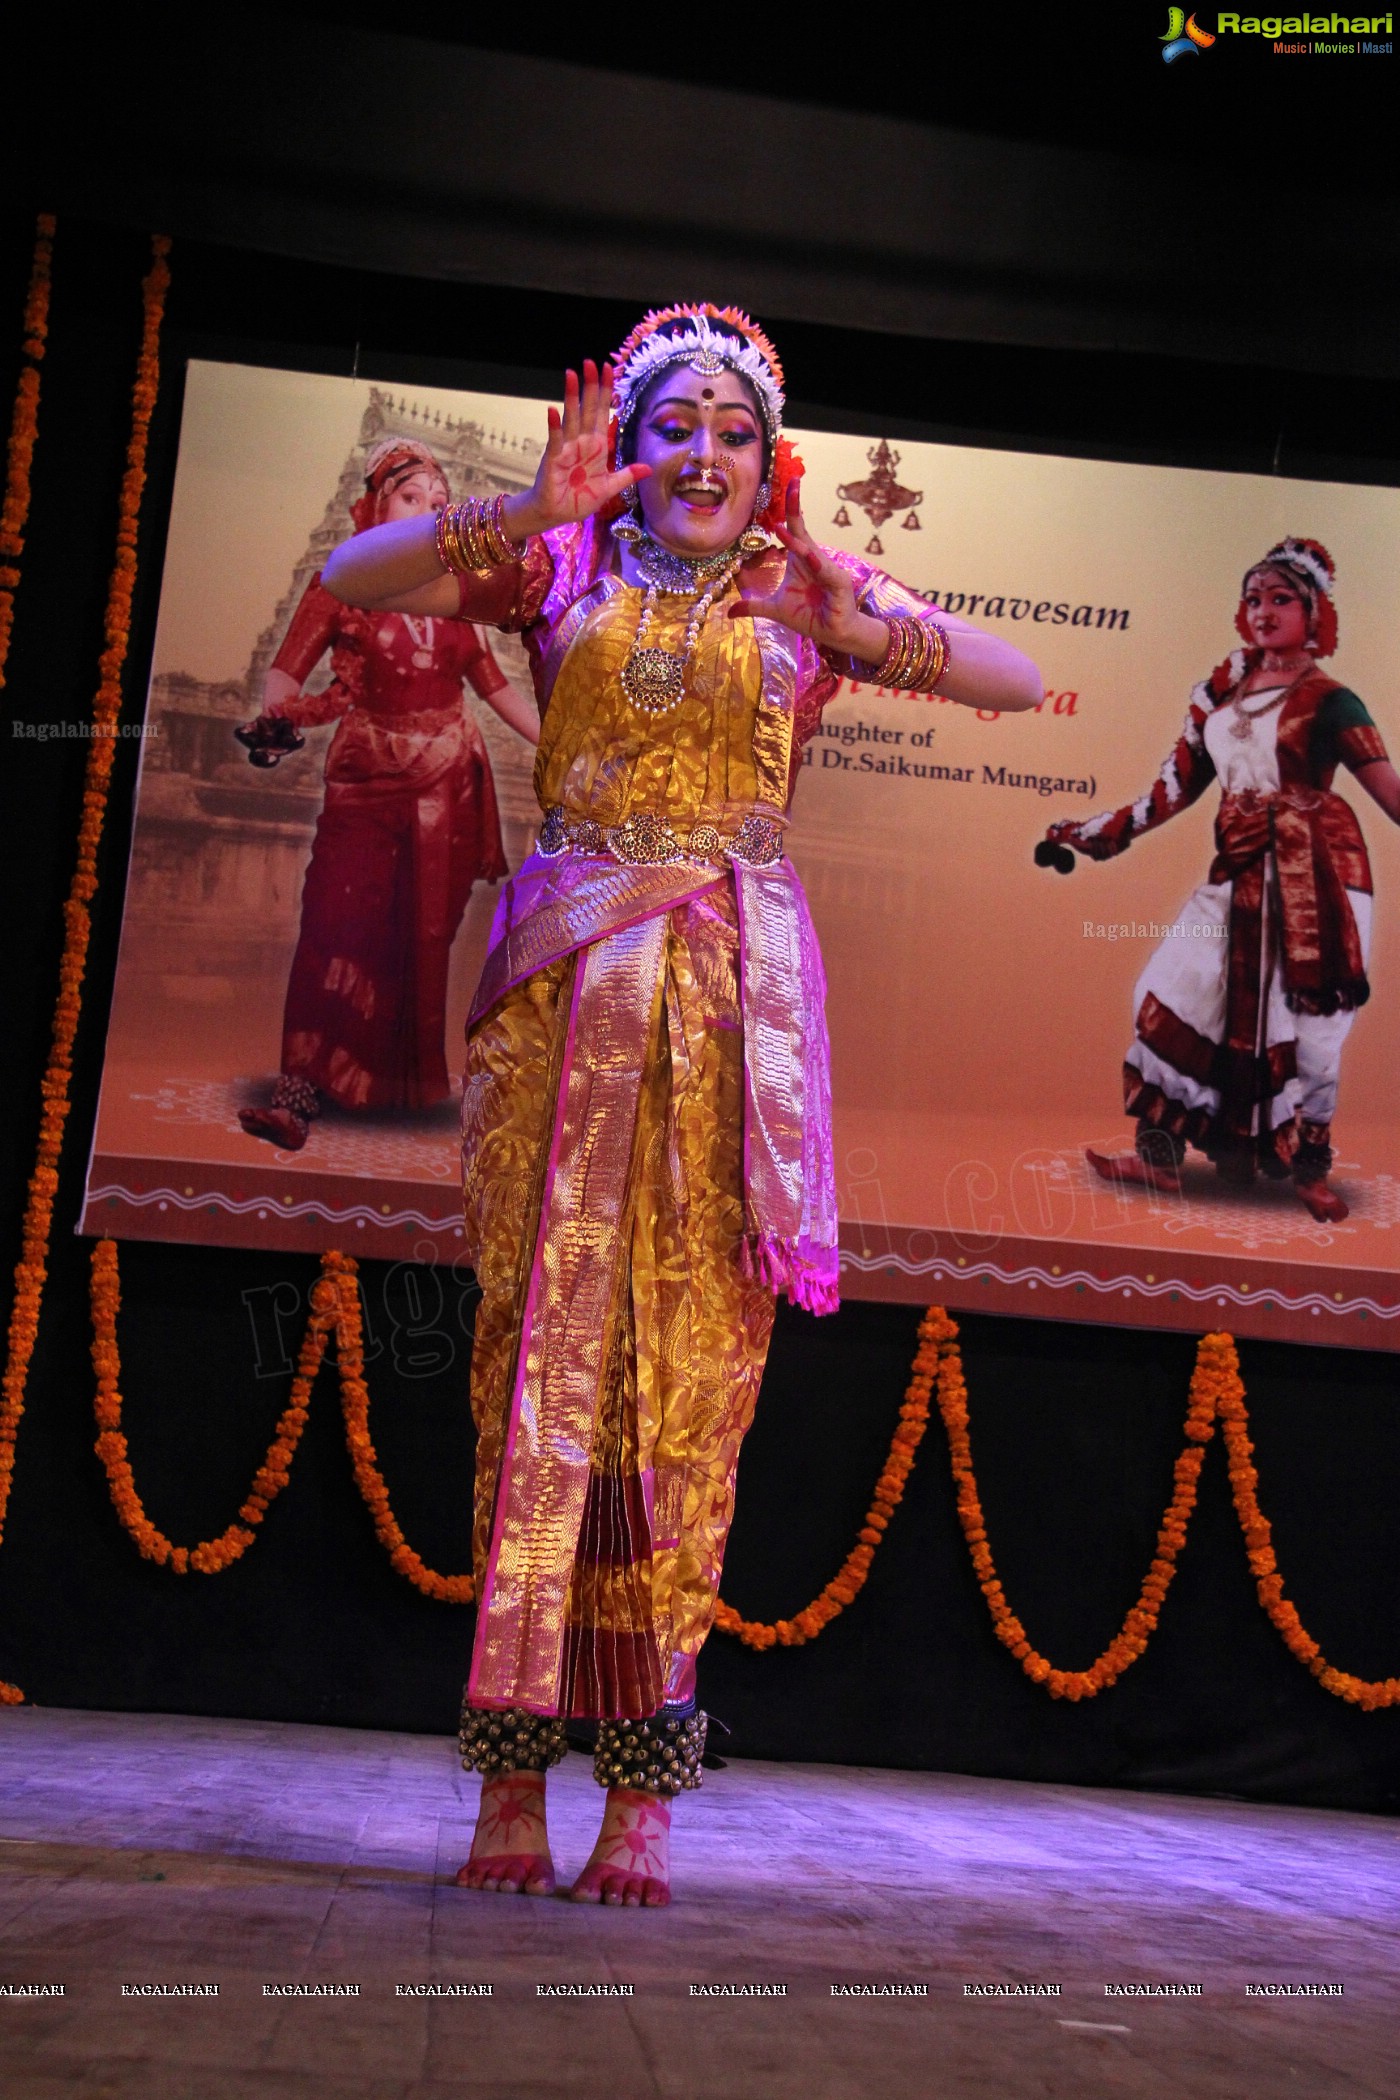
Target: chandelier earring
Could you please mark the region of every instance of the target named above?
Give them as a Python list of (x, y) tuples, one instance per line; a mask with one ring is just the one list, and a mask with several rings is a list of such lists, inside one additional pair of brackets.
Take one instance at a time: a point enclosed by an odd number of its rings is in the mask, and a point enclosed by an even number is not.
[(766, 479), (760, 484), (756, 498), (754, 512), (749, 525), (738, 541), (739, 552), (746, 559), (750, 559), (767, 550), (772, 543), (771, 536), (760, 522), (770, 503), (772, 492), (770, 480)]
[(634, 545), (644, 537), (644, 528), (638, 515), (639, 500), (637, 483), (631, 483), (623, 495), (624, 512), (612, 525), (612, 534), (615, 541), (628, 546)]

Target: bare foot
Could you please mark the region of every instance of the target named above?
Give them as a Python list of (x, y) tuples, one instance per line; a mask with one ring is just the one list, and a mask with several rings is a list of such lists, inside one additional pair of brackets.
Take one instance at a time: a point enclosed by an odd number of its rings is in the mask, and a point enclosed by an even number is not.
[(1296, 1193), (1314, 1218), (1320, 1222), (1339, 1222), (1349, 1216), (1349, 1206), (1339, 1193), (1332, 1188), (1326, 1178), (1316, 1180), (1295, 1182)]
[(287, 1108), (247, 1108), (239, 1110), (239, 1121), (246, 1134), (267, 1140), (281, 1149), (292, 1151), (300, 1150), (305, 1144), (308, 1132), (308, 1122)]
[(1179, 1171), (1157, 1167), (1133, 1154), (1104, 1154), (1089, 1146), (1085, 1152), (1086, 1160), (1104, 1180), (1140, 1186), (1178, 1195), (1182, 1194)]
[(555, 1873), (548, 1842), (545, 1814), (545, 1774), (525, 1771), (483, 1779), (477, 1823), (469, 1860), (456, 1872), (456, 1885), (488, 1892), (547, 1896), (555, 1891)]
[(573, 1901), (659, 1908), (670, 1903), (669, 1862), (670, 1798), (617, 1787), (608, 1791), (603, 1822), (592, 1854), (570, 1892)]

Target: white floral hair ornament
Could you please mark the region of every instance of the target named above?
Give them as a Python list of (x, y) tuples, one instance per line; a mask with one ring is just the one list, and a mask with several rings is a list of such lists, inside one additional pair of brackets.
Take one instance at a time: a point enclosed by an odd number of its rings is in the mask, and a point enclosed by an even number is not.
[(1335, 570), (1326, 551), (1318, 542), (1289, 536), (1272, 547), (1262, 560), (1251, 566), (1250, 576), (1268, 567), (1290, 567), (1307, 577), (1319, 593), (1330, 596), (1335, 582)]
[(619, 434), (626, 430), (650, 381), (668, 367), (682, 363), (703, 374), (715, 377), (728, 368), (748, 380), (759, 402), (770, 446), (776, 446), (781, 430), (784, 400), (781, 365), (771, 343), (749, 316), (734, 308), (721, 309), (707, 305), (674, 307), (648, 314), (622, 345), (615, 358), (614, 408)]
[[(1306, 609), (1309, 632), (1305, 647), (1317, 657), (1333, 655), (1338, 645), (1338, 621), (1332, 595), (1336, 576), (1336, 565), (1326, 547), (1316, 540), (1290, 534), (1275, 544), (1261, 560), (1252, 564), (1243, 581), (1242, 593), (1247, 593), (1250, 579), (1270, 569), (1285, 577), (1298, 592)], [(1243, 594), (1236, 616), (1236, 629), (1247, 642), (1250, 638)]]

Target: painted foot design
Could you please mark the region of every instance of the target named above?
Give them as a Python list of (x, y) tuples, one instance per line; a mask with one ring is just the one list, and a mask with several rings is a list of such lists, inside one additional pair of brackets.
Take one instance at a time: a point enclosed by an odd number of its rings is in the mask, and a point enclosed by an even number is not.
[(545, 1781), (543, 1773), (515, 1773), (483, 1780), (478, 1818), (470, 1857), (456, 1873), (456, 1885), (485, 1892), (541, 1896), (553, 1894), (556, 1884), (545, 1821)]
[(1177, 1195), (1181, 1194), (1180, 1176), (1176, 1171), (1157, 1167), (1133, 1154), (1104, 1154), (1089, 1146), (1085, 1152), (1086, 1160), (1103, 1179), (1112, 1182), (1149, 1188)]
[(638, 1907), (660, 1907), (670, 1903), (669, 1860), (670, 1799), (620, 1788), (609, 1790), (600, 1834), (589, 1860), (573, 1885), (571, 1896), (574, 1901)]
[(1296, 1193), (1313, 1217), (1320, 1222), (1339, 1222), (1349, 1216), (1349, 1205), (1325, 1178), (1320, 1180), (1295, 1182)]
[(246, 1134), (266, 1140), (281, 1149), (297, 1152), (305, 1145), (309, 1127), (306, 1119), (285, 1108), (246, 1108), (239, 1111), (239, 1121)]

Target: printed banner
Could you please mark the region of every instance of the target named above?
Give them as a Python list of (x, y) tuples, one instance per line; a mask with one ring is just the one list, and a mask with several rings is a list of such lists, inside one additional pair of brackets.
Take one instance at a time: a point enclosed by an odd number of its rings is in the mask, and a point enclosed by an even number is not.
[[(1254, 1049), (1300, 1130), (1327, 1123), (1342, 1217), (1315, 1217), (1282, 1157), (1248, 1181), (1216, 1169), (1203, 1128), (1223, 1080), (1209, 1025), (1246, 953), (1241, 906), (1213, 866), (1222, 775), (1119, 856), (1058, 871), (1033, 859), (1049, 824), (1121, 809), (1171, 777), (1192, 691), (1233, 649), (1242, 575), (1285, 534), (1320, 542), (1335, 562), (1340, 644), (1323, 668), (1368, 707), (1382, 739), (1398, 664), (1394, 625), (1400, 491), (798, 431), (806, 519), (824, 543), (866, 555), (933, 601), (1019, 643), (1040, 665), (1046, 698), (1034, 713), (1002, 717), (844, 681), (805, 757), (788, 841), (823, 943), (828, 975), (845, 1294), (1385, 1348), (1400, 1347), (1400, 1128), (1394, 1080), (1400, 1000), (1400, 838), (1343, 758), (1332, 785), (1356, 814), (1374, 875), (1374, 913), (1348, 860), (1337, 893), (1366, 959), (1371, 997), (1353, 1010), (1297, 1016), (1274, 915), (1294, 911), (1291, 848), (1261, 862), (1264, 984)], [(317, 652), (313, 576), (351, 524), (368, 457), (387, 437), (415, 437), (440, 461), (454, 497), (529, 484), (545, 426), (544, 402), (199, 362), (189, 368), (117, 981), (82, 1231), (452, 1261), (459, 1251), (456, 1066), (495, 899), (492, 873), (525, 857), (538, 820), (519, 708), (532, 702), (522, 646), (511, 637), (397, 619)], [(322, 1106), (300, 1151), (248, 1133), (273, 1104), (286, 1026), (330, 980), (354, 1014), (345, 1070), (365, 1073), (358, 1106)], [(1181, 1132), (1165, 1172), (1132, 1181), (1135, 1122), (1124, 1112), (1124, 1057), (1136, 1045), (1137, 1112), (1170, 1063), (1163, 1127)], [(1233, 710), (1228, 780), (1268, 792), (1280, 720), (1262, 695)], [(421, 701), (407, 745), (356, 729), (356, 681), (395, 676)], [(301, 688), (302, 744), (259, 766), (234, 735), (274, 693)], [(341, 873), (384, 869), (372, 925), (340, 926)], [(401, 1079), (387, 1106), (374, 1077), (387, 1056)], [(1318, 731), (1299, 764), (1337, 759)]]

